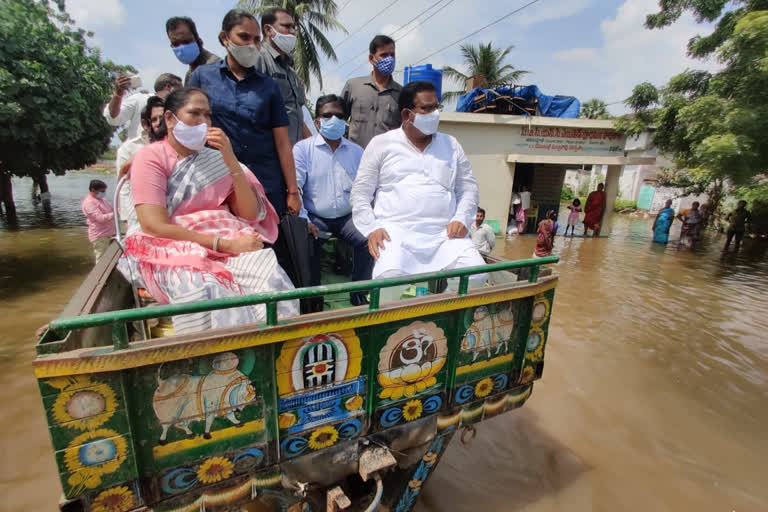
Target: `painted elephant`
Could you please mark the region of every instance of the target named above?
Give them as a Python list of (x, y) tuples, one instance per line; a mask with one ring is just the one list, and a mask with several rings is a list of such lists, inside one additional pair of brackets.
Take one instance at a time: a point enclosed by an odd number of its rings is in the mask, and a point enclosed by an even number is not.
[(162, 429), (159, 444), (164, 444), (171, 426), (181, 429), (190, 437), (194, 435), (189, 428), (189, 422), (205, 420), (204, 438), (211, 439), (210, 429), (214, 418), (218, 416), (225, 417), (235, 425), (241, 425), (235, 413), (256, 399), (256, 392), (247, 376), (238, 370), (239, 359), (235, 353), (227, 352), (215, 356), (212, 363), (212, 371), (206, 375), (200, 376), (180, 374), (161, 379), (158, 372), (158, 385), (153, 398), (153, 407)]

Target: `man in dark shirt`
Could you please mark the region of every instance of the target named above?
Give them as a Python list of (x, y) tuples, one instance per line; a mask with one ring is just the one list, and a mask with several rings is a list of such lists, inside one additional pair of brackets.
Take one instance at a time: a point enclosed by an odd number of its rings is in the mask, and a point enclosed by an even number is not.
[(746, 230), (746, 226), (751, 220), (751, 214), (746, 208), (747, 202), (741, 199), (737, 204), (737, 208), (729, 214), (726, 219), (728, 222), (727, 237), (724, 249), (726, 252), (729, 248), (732, 240), (735, 236), (735, 250), (738, 251)]
[(309, 135), (309, 131), (304, 127), (302, 108), (306, 102), (303, 84), (300, 80), (293, 66), (293, 60), (291, 55), (296, 43), (296, 31), (294, 19), (287, 10), (279, 8), (273, 8), (264, 12), (261, 19), (261, 25), (263, 37), (259, 58), (255, 66), (257, 70), (269, 76), (278, 84), (286, 109), (289, 121), (289, 135), (293, 144)]
[(188, 87), (190, 77), (193, 71), (199, 66), (217, 62), (221, 59), (216, 55), (206, 50), (203, 46), (203, 41), (199, 36), (194, 22), (191, 18), (185, 17), (170, 17), (166, 23), (166, 32), (171, 44), (171, 47), (178, 60), (184, 64), (189, 65), (189, 69), (185, 75), (184, 85)]
[(226, 58), (218, 63), (202, 66), (194, 71), (188, 86), (201, 88), (210, 98), (213, 125), (222, 128), (229, 137), (238, 160), (247, 166), (260, 181), (268, 198), (280, 217), (287, 212), (297, 216), (301, 206), (291, 145), (288, 133), (288, 118), (278, 86), (273, 80), (253, 68), (253, 60), (247, 62), (243, 56), (238, 57), (251, 67), (245, 67), (232, 53), (248, 49), (247, 58), (251, 59), (250, 53), (256, 53), (260, 39), (260, 28), (251, 14), (235, 10), (233, 26), (228, 30), (221, 30), (220, 41), (229, 49)]
[(343, 88), (342, 95), (345, 101), (350, 125), (348, 139), (365, 148), (373, 137), (380, 134), (399, 127), (401, 123), (401, 114), (398, 108), (398, 101), (402, 86), (391, 77), (395, 67), (395, 41), (384, 35), (377, 35), (369, 45), (369, 61), (373, 67), (371, 75), (350, 79)]

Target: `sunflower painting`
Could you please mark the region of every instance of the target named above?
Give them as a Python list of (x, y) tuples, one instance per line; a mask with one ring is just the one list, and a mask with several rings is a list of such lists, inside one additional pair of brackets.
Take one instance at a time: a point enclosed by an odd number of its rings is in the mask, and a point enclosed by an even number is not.
[(314, 450), (320, 450), (334, 445), (338, 439), (338, 432), (335, 427), (328, 425), (330, 426), (325, 426), (313, 431), (308, 440), (309, 447)]
[(126, 458), (127, 443), (124, 437), (109, 429), (98, 429), (98, 430), (86, 432), (76, 437), (65, 451), (64, 459), (67, 470), (71, 473), (67, 483), (72, 487), (70, 495), (76, 495), (87, 489), (94, 489), (102, 485), (102, 477), (116, 472)]
[(421, 417), (423, 410), (423, 406), (421, 400), (415, 399), (407, 402), (402, 410), (403, 416), (406, 421), (412, 421)]
[(474, 392), (475, 392), (475, 396), (481, 398), (489, 395), (493, 388), (493, 382), (490, 378), (486, 378), (481, 380), (476, 384)]
[(531, 327), (529, 334), (526, 341), (526, 360), (537, 362), (542, 360), (544, 355), (544, 346), (546, 334), (541, 328), (535, 327)]
[(234, 470), (232, 462), (223, 457), (211, 457), (203, 462), (197, 470), (197, 475), (200, 482), (206, 484), (215, 483), (228, 478), (231, 476)]
[(125, 512), (132, 509), (137, 505), (135, 496), (132, 490), (125, 486), (121, 486), (108, 489), (97, 495), (91, 505), (91, 512)]
[(57, 397), (52, 408), (53, 418), (58, 424), (69, 428), (83, 431), (95, 429), (107, 422), (114, 414), (117, 408), (117, 402), (115, 394), (109, 385), (102, 383), (96, 383), (91, 381), (90, 377), (86, 376), (72, 379), (60, 388), (61, 392)]
[(532, 366), (526, 366), (523, 370), (521, 377), (521, 383), (526, 384), (530, 382), (534, 379), (535, 374), (534, 369)]

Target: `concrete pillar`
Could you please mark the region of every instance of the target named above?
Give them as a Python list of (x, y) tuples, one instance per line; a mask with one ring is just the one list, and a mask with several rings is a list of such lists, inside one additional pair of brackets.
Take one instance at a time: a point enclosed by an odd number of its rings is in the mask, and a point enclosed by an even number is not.
[(606, 209), (603, 215), (600, 234), (607, 236), (611, 234), (612, 226), (612, 218), (614, 214), (614, 206), (618, 195), (619, 187), (619, 179), (622, 172), (623, 166), (619, 165), (608, 165), (605, 182), (606, 204)]

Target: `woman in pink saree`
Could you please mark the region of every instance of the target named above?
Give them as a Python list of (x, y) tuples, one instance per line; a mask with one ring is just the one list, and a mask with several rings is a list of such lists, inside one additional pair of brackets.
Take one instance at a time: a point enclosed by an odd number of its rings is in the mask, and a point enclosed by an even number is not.
[[(139, 287), (145, 288), (160, 304), (174, 304), (265, 292), (293, 289), (291, 281), (277, 262), (274, 252), (263, 243), (273, 243), (277, 236), (278, 217), (255, 176), (237, 161), (228, 138), (221, 129), (210, 127), (210, 108), (207, 96), (201, 90), (188, 88), (175, 91), (166, 100), (164, 118), (167, 134), (165, 139), (141, 148), (137, 153), (131, 167), (131, 189), (136, 212), (129, 217), (124, 256), (120, 259), (119, 270)], [(173, 322), (176, 334), (265, 321), (265, 307), (260, 305), (175, 316)], [(278, 311), (281, 316), (298, 315), (297, 301), (279, 302)]]

